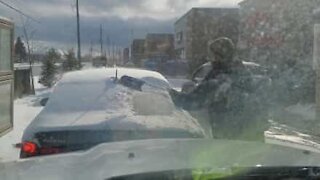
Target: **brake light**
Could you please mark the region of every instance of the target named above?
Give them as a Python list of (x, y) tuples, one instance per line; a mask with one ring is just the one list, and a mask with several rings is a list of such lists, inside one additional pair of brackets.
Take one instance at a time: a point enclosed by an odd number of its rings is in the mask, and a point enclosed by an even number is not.
[(37, 153), (37, 149), (38, 149), (36, 144), (32, 142), (24, 142), (22, 145), (22, 151), (27, 154), (32, 155)]

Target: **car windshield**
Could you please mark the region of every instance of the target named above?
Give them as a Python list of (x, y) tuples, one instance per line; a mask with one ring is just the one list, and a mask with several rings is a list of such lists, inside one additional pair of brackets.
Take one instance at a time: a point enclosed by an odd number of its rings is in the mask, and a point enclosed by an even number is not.
[[(201, 179), (201, 173), (207, 178), (232, 177), (239, 172), (244, 176), (255, 174), (289, 174), (289, 179), (296, 172), (311, 172), (311, 170), (302, 171), (299, 167), (310, 167), (315, 178), (319, 174), (315, 168), (320, 168), (320, 132), (320, 66), (320, 0), (120, 0), (60, 0), (52, 1), (30, 0), (0, 0), (0, 168), (0, 177), (44, 179), (42, 175), (59, 179), (118, 179), (146, 179), (174, 177), (180, 179)], [(55, 173), (70, 165), (66, 173)], [(32, 174), (33, 169), (25, 170), (26, 165), (38, 171)], [(85, 176), (80, 177), (75, 172), (85, 172)]]

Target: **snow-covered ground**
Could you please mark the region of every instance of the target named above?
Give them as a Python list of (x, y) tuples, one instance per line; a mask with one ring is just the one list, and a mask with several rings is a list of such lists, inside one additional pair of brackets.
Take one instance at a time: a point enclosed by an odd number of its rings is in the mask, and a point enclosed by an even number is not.
[(23, 132), (26, 127), (41, 110), (43, 107), (38, 103), (41, 99), (49, 94), (49, 90), (38, 83), (38, 77), (35, 77), (35, 83), (36, 95), (29, 96), (19, 99), (15, 100), (14, 105), (14, 127), (12, 131), (0, 138), (0, 161), (11, 161), (19, 159), (19, 149), (14, 147), (15, 143), (20, 143)]
[(319, 141), (316, 140), (311, 136), (307, 134), (299, 133), (294, 135), (286, 134), (280, 134), (273, 132), (269, 130), (270, 131), (265, 131), (265, 142), (269, 144), (275, 144), (285, 146), (312, 152), (320, 153), (320, 146)]
[(271, 120), (271, 126), (268, 131), (265, 132), (265, 139), (266, 143), (284, 145), (292, 147), (316, 152), (320, 152), (320, 137), (318, 132), (319, 126), (318, 120), (316, 120), (316, 104), (301, 104), (299, 103), (294, 105), (274, 111), (273, 116), (273, 120)]

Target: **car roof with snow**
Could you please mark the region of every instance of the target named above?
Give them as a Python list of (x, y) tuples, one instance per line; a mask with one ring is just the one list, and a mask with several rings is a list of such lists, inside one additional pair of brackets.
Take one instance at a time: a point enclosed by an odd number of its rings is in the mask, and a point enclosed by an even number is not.
[[(92, 69), (66, 73), (55, 87), (46, 106), (27, 128), (22, 139), (27, 139), (32, 138), (32, 135), (38, 132), (65, 130), (98, 130), (102, 129), (123, 130), (165, 129), (167, 128), (185, 130), (189, 132), (203, 135), (203, 131), (198, 122), (184, 110), (176, 108), (169, 94), (165, 89), (169, 87), (168, 81), (160, 74), (156, 72), (138, 69), (118, 68), (103, 68), (99, 69)], [(140, 79), (146, 82), (141, 91), (134, 90), (115, 82), (116, 73), (119, 78), (125, 75)]]

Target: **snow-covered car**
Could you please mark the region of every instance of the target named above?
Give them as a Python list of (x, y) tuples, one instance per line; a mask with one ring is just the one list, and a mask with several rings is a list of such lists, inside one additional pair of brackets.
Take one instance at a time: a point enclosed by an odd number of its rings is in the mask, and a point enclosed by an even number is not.
[[(45, 107), (26, 129), (23, 135), (20, 157), (25, 158), (35, 156), (63, 153), (81, 150), (86, 150), (101, 143), (145, 139), (182, 138), (203, 138), (209, 136), (204, 131), (199, 122), (185, 111), (176, 107), (166, 89), (170, 86), (167, 80), (160, 74), (156, 72), (144, 70), (120, 68), (101, 68), (72, 72), (65, 74), (55, 87)], [(133, 88), (119, 83), (121, 77), (128, 77), (142, 82), (140, 89)]]
[(319, 179), (320, 162), (319, 149), (315, 147), (305, 149), (301, 147), (289, 147), (253, 142), (225, 140), (191, 139), (154, 139), (150, 140), (142, 140), (136, 141), (100, 144), (85, 152), (77, 152), (44, 158), (31, 158), (26, 160), (4, 163), (0, 164), (0, 179), (17, 180), (51, 179), (58, 180), (86, 180), (90, 179), (97, 180), (149, 179), (153, 180), (172, 179)]

